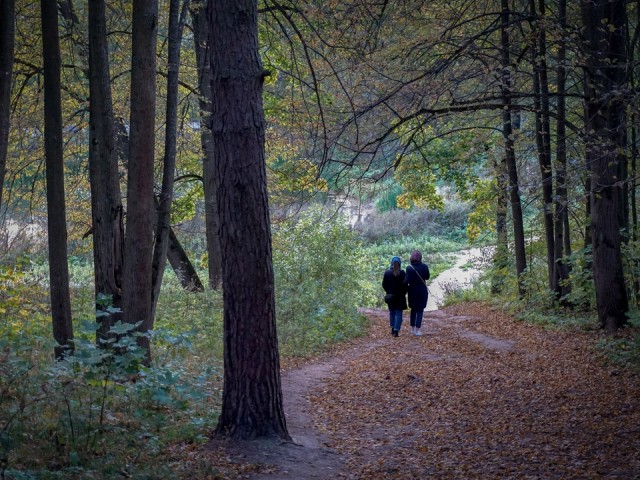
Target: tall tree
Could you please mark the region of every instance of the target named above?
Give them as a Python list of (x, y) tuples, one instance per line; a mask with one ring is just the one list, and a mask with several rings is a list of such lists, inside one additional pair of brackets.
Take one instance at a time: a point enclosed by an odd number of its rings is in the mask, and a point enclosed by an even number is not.
[[(141, 322), (140, 330), (144, 332), (149, 329), (151, 320), (152, 263), (153, 241), (153, 224), (155, 216), (154, 193), (154, 158), (155, 134), (156, 76), (157, 0), (138, 0), (133, 3), (130, 131), (127, 194), (127, 213), (123, 278), (123, 313), (125, 321), (132, 323)], [(142, 338), (140, 343), (149, 348), (149, 342)]]
[(178, 90), (181, 44), (186, 15), (188, 11), (189, 0), (185, 0), (181, 12), (180, 5), (180, 0), (171, 0), (169, 8), (167, 97), (166, 108), (165, 141), (162, 184), (157, 209), (157, 220), (152, 265), (152, 291), (150, 319), (152, 327), (167, 259), (167, 254), (169, 242), (169, 233), (171, 226), (171, 205), (173, 197), (176, 161), (177, 128), (178, 122)]
[[(111, 297), (111, 305), (119, 309), (121, 305), (124, 233), (123, 228), (123, 210), (119, 180), (117, 152), (115, 146), (113, 109), (109, 68), (109, 59), (105, 15), (105, 0), (92, 0), (88, 5), (90, 117), (89, 123), (90, 129), (89, 164), (91, 195), (95, 291), (97, 309), (104, 305), (100, 295)], [(110, 328), (120, 317), (119, 313), (109, 314), (105, 309), (97, 319), (100, 324), (98, 331), (98, 339), (106, 337)]]
[(223, 262), (222, 266), (224, 315), (224, 388), (222, 409), (217, 428), (217, 433), (237, 438), (274, 437), (289, 439), (283, 410), (278, 347), (276, 332), (271, 236), (267, 192), (264, 144), (265, 126), (262, 98), (263, 84), (266, 73), (263, 69), (258, 51), (258, 33), (257, 2), (253, 0), (214, 0), (209, 4), (211, 57), (213, 102), (212, 107), (218, 206), (220, 221), (220, 239)]
[(215, 185), (215, 171), (213, 138), (211, 130), (211, 109), (212, 101), (211, 82), (212, 68), (209, 63), (210, 57), (207, 44), (210, 28), (209, 19), (206, 13), (206, 6), (209, 0), (202, 0), (195, 3), (191, 11), (193, 22), (193, 32), (198, 75), (201, 143), (203, 152), (203, 170), (207, 250), (209, 287), (213, 289), (219, 289), (221, 281), (221, 260), (220, 243), (218, 233), (219, 223)]
[(2, 204), (3, 192), (3, 188), (6, 170), (6, 163), (8, 148), (8, 138), (10, 126), (10, 104), (14, 57), (15, 27), (15, 5), (14, 0), (0, 0), (0, 207)]
[(503, 106), (502, 120), (506, 165), (509, 181), (509, 191), (514, 232), (515, 256), (519, 295), (524, 297), (525, 291), (522, 276), (526, 268), (526, 258), (524, 234), (524, 226), (516, 159), (512, 117), (513, 107), (510, 50), (511, 46), (509, 33), (510, 25), (510, 9), (508, 0), (501, 0), (501, 33), (500, 44), (502, 73), (501, 78), (501, 90)]
[(586, 160), (590, 175), (591, 232), (593, 253), (593, 270), (598, 316), (602, 327), (608, 332), (613, 332), (627, 323), (628, 301), (622, 265), (620, 228), (624, 225), (621, 211), (622, 183), (620, 176), (620, 166), (624, 159), (626, 119), (624, 91), (626, 87), (627, 55), (625, 44), (626, 6), (624, 0), (581, 0), (583, 26), (585, 115)]
[(567, 196), (567, 148), (566, 125), (566, 82), (567, 38), (568, 33), (567, 24), (567, 7), (566, 0), (558, 0), (558, 24), (560, 35), (557, 52), (556, 88), (558, 93), (556, 101), (556, 136), (555, 140), (556, 150), (556, 194), (554, 200), (554, 259), (553, 290), (558, 298), (562, 298), (571, 291), (571, 286), (567, 283), (569, 279), (569, 266), (563, 257), (571, 255), (571, 235), (569, 223), (569, 204)]
[(57, 358), (61, 357), (65, 351), (73, 351), (73, 333), (71, 315), (67, 245), (67, 235), (64, 180), (64, 169), (62, 127), (61, 86), (60, 76), (61, 64), (58, 25), (57, 0), (42, 0), (41, 5), (44, 87), (44, 129), (47, 197), (50, 291), (53, 331), (54, 338), (58, 344), (54, 352)]
[(545, 240), (547, 252), (547, 268), (549, 290), (553, 289), (554, 262), (555, 264), (553, 198), (553, 181), (551, 157), (550, 116), (548, 76), (546, 56), (546, 9), (545, 0), (536, 0), (530, 0), (530, 13), (533, 20), (532, 25), (533, 32), (531, 49), (532, 55), (534, 102), (535, 107), (536, 143), (542, 182), (543, 215), (545, 231)]

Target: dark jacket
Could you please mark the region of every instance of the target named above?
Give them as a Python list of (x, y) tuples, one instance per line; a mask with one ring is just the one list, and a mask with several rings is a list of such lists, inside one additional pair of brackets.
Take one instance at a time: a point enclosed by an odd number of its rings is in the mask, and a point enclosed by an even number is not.
[(407, 287), (408, 295), (408, 303), (410, 308), (416, 310), (425, 310), (428, 298), (428, 290), (425, 282), (430, 278), (430, 272), (427, 264), (420, 262), (412, 262), (407, 268), (404, 282)]
[(388, 304), (389, 310), (403, 310), (407, 309), (406, 292), (406, 287), (404, 283), (405, 279), (405, 270), (400, 270), (400, 275), (395, 276), (392, 269), (387, 269), (384, 274), (382, 286), (386, 293), (390, 293), (394, 295), (393, 300)]

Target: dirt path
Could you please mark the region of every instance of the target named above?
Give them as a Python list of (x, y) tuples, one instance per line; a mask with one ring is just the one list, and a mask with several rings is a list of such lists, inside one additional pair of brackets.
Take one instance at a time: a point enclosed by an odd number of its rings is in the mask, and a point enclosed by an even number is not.
[(246, 474), (240, 478), (267, 479), (312, 479), (507, 478), (588, 478), (629, 479), (640, 478), (640, 378), (602, 365), (592, 349), (595, 333), (546, 331), (514, 320), (477, 304), (429, 312), (425, 327), (429, 334), (422, 337), (410, 337), (405, 326), (398, 339), (389, 335), (385, 310), (365, 310), (372, 323), (370, 335), (329, 359), (288, 371), (282, 377), (288, 425), (295, 444), (252, 444), (243, 453), (245, 461), (260, 464), (260, 473)]
[(490, 247), (468, 249), (460, 252), (453, 267), (446, 270), (429, 282), (429, 297), (425, 311), (434, 311), (439, 309), (443, 305), (446, 295), (454, 291), (471, 287), (473, 282), (480, 274), (484, 265), (491, 256), (492, 248)]

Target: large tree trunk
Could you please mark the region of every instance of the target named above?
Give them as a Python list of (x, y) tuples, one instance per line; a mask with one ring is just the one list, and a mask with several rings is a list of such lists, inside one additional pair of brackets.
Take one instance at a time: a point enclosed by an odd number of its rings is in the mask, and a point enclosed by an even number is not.
[(584, 26), (585, 74), (585, 114), (586, 158), (591, 178), (591, 202), (593, 269), (598, 314), (601, 325), (610, 334), (627, 323), (628, 302), (622, 266), (620, 229), (622, 220), (621, 203), (622, 190), (619, 174), (623, 155), (626, 123), (625, 101), (621, 94), (626, 88), (626, 58), (624, 29), (626, 22), (625, 0), (582, 0), (581, 7)]
[(553, 175), (551, 162), (549, 98), (548, 79), (546, 57), (545, 9), (545, 0), (538, 0), (538, 7), (536, 11), (536, 0), (530, 0), (530, 6), (531, 14), (534, 19), (533, 27), (535, 35), (531, 43), (532, 55), (534, 98), (535, 109), (536, 141), (541, 177), (544, 227), (547, 256), (548, 284), (551, 291), (553, 288), (554, 262), (555, 264), (553, 201)]
[(3, 190), (4, 181), (6, 170), (6, 162), (8, 147), (8, 139), (10, 124), (10, 107), (11, 91), (14, 57), (15, 25), (15, 9), (14, 0), (0, 0), (0, 207), (2, 206)]
[[(156, 97), (156, 56), (157, 0), (136, 0), (133, 4), (131, 93), (130, 150), (128, 169), (126, 237), (125, 241), (125, 259), (123, 279), (123, 313), (125, 321), (132, 323), (141, 322), (140, 329), (143, 333), (149, 330), (151, 319), (151, 284), (153, 241), (153, 223), (155, 216), (155, 210), (153, 193), (154, 181), (155, 113)], [(149, 355), (149, 342), (144, 338), (139, 342), (147, 348)]]
[(208, 256), (208, 273), (209, 287), (215, 290), (221, 286), (221, 271), (222, 267), (219, 236), (219, 223), (215, 183), (216, 175), (215, 171), (213, 138), (211, 130), (211, 107), (212, 101), (211, 82), (212, 68), (209, 62), (208, 46), (207, 44), (210, 27), (209, 19), (206, 13), (206, 4), (209, 0), (202, 0), (195, 4), (192, 10), (194, 41), (200, 93), (199, 103), (200, 111), (201, 143), (204, 157), (203, 168), (207, 250)]
[(562, 257), (571, 255), (567, 189), (567, 156), (566, 125), (566, 101), (565, 97), (566, 81), (566, 39), (565, 35), (567, 31), (566, 18), (566, 0), (560, 0), (558, 4), (558, 21), (561, 35), (559, 42), (557, 56), (557, 78), (556, 82), (558, 95), (556, 102), (557, 106), (556, 111), (556, 194), (554, 202), (554, 231), (555, 235), (554, 246), (554, 255), (555, 259), (553, 275), (553, 290), (558, 298), (562, 298), (571, 291), (571, 287), (568, 283), (569, 277), (569, 267)]
[(509, 180), (509, 190), (514, 233), (514, 245), (516, 264), (516, 271), (518, 282), (518, 289), (520, 297), (524, 297), (525, 291), (522, 276), (526, 268), (526, 257), (523, 218), (515, 153), (512, 120), (512, 113), (513, 109), (511, 87), (510, 43), (509, 36), (509, 21), (510, 14), (508, 0), (501, 0), (502, 11), (501, 16), (502, 27), (501, 34), (502, 85), (503, 115), (503, 133), (505, 148), (505, 157)]
[(109, 69), (109, 62), (104, 0), (93, 0), (88, 3), (90, 122), (89, 168), (92, 206), (92, 222), (96, 310), (103, 310), (97, 320), (100, 324), (97, 334), (97, 340), (106, 339), (110, 328), (122, 317), (120, 313), (108, 314), (104, 309), (105, 303), (109, 303), (120, 310), (121, 304), (124, 232), (123, 227), (123, 210), (118, 171), (118, 159), (115, 147), (113, 110)]
[(213, 132), (215, 148), (215, 162), (218, 181), (217, 196), (221, 226), (220, 239), (223, 257), (224, 313), (224, 380), (223, 401), (217, 429), (218, 434), (238, 438), (273, 437), (289, 439), (283, 410), (278, 346), (276, 328), (270, 222), (268, 206), (264, 147), (265, 129), (262, 95), (264, 75), (258, 51), (257, 4), (256, 0), (219, 0), (210, 3), (209, 12), (211, 23), (211, 66), (215, 66), (212, 79), (213, 105)]
[(50, 290), (53, 330), (53, 336), (58, 344), (54, 352), (58, 359), (67, 351), (73, 351), (73, 335), (69, 289), (66, 216), (64, 186), (64, 171), (60, 72), (61, 66), (58, 26), (57, 0), (41, 0), (44, 87), (45, 151), (47, 196)]
[(176, 160), (177, 125), (178, 119), (178, 89), (181, 42), (189, 0), (184, 1), (182, 12), (180, 14), (180, 0), (170, 0), (169, 26), (167, 92), (165, 142), (162, 185), (157, 210), (157, 220), (152, 265), (152, 292), (150, 320), (151, 322), (149, 328), (153, 328), (153, 323), (167, 258), (169, 238), (171, 206), (173, 196)]

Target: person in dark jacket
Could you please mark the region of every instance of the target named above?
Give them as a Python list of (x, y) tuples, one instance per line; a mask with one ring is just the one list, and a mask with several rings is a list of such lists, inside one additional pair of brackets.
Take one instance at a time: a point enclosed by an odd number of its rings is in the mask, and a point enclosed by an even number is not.
[(385, 292), (393, 296), (388, 303), (390, 326), (392, 335), (398, 338), (402, 322), (402, 318), (403, 310), (407, 310), (405, 279), (405, 271), (401, 269), (401, 259), (395, 255), (391, 260), (390, 268), (386, 270), (383, 277), (382, 286)]
[(424, 310), (426, 307), (428, 299), (428, 290), (426, 282), (430, 277), (429, 269), (427, 264), (422, 262), (422, 255), (420, 251), (416, 250), (411, 252), (410, 263), (407, 267), (404, 281), (408, 292), (408, 303), (411, 310), (410, 315), (410, 324), (414, 335), (418, 336), (422, 335), (421, 328)]

